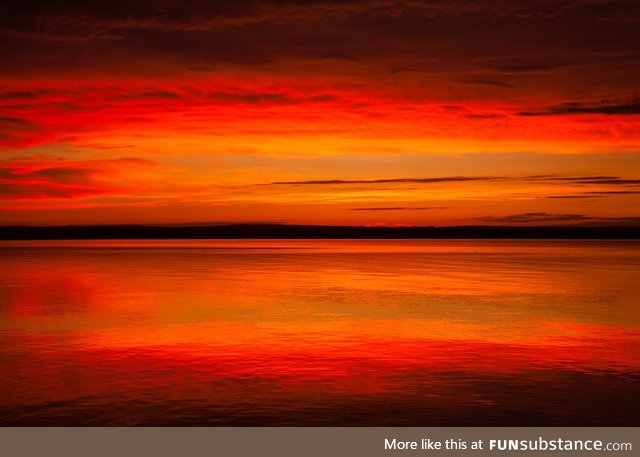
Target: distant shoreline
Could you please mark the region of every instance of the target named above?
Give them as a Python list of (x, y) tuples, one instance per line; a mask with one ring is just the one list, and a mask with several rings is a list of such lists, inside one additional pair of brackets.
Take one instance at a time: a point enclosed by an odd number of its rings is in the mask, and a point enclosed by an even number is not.
[(274, 224), (234, 224), (226, 225), (169, 226), (165, 225), (104, 225), (82, 226), (0, 226), (0, 240), (62, 240), (85, 239), (614, 239), (640, 239), (640, 227), (634, 226), (540, 226), (532, 227), (510, 226), (460, 226), (438, 227), (424, 226), (406, 227), (321, 226)]

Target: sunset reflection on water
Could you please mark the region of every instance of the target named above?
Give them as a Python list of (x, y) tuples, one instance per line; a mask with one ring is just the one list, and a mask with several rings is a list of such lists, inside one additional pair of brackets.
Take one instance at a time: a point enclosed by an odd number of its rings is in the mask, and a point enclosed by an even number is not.
[(626, 425), (638, 425), (640, 357), (640, 242), (572, 241), (223, 240), (130, 241), (1, 242), (0, 249), (0, 408), (3, 412), (0, 423), (7, 425)]

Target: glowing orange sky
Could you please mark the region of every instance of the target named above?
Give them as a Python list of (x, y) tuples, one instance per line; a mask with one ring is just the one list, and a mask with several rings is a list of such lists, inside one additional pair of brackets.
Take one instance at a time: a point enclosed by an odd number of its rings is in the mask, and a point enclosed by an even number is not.
[(639, 224), (640, 191), (640, 11), (637, 2), (528, 0), (524, 2), (466, 1), (435, 2), (354, 0), (345, 2), (196, 2), (146, 1), (106, 4), (10, 2), (2, 7), (0, 25), (0, 207), (3, 224), (242, 222), (453, 225), (474, 224)]

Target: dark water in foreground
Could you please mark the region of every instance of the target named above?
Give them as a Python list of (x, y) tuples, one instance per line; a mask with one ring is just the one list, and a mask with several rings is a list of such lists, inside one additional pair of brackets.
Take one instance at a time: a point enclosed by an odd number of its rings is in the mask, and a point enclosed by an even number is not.
[(0, 242), (0, 425), (575, 425), (640, 425), (640, 242), (599, 241), (347, 241), (228, 240), (222, 241), (156, 241)]

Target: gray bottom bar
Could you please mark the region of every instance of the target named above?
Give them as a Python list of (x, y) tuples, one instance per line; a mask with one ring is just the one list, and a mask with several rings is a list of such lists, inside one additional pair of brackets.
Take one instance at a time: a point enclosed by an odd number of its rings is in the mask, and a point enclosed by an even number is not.
[(263, 456), (332, 456), (375, 456), (466, 455), (474, 456), (495, 455), (610, 455), (615, 454), (631, 456), (640, 455), (639, 428), (566, 428), (530, 427), (526, 428), (490, 427), (465, 428), (457, 427), (413, 428), (223, 428), (17, 428), (0, 428), (1, 455), (10, 456), (38, 456), (91, 457), (112, 456), (160, 457)]

